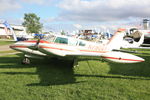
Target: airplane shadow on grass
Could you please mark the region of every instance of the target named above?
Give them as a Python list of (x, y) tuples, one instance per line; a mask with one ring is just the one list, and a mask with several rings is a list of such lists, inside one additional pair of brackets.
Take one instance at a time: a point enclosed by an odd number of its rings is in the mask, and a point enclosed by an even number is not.
[(145, 62), (138, 63), (132, 64), (126, 64), (112, 63), (108, 63), (110, 67), (109, 75), (110, 74), (120, 75), (129, 76), (135, 76), (146, 77), (150, 77), (150, 56), (148, 55), (143, 56), (145, 55), (141, 56), (141, 57), (145, 59)]
[(35, 64), (37, 70), (36, 73), (37, 74), (38, 74), (40, 81), (39, 83), (28, 84), (28, 86), (35, 86), (40, 85), (44, 86), (53, 85), (57, 85), (72, 84), (78, 83), (78, 81), (77, 83), (74, 75), (74, 71), (73, 68), (69, 66), (67, 62), (63, 62), (56, 60), (55, 60), (50, 59), (46, 61), (42, 61), (38, 63), (36, 63), (36, 66)]
[[(72, 84), (81, 83), (76, 81), (75, 77), (91, 77), (108, 78), (112, 78), (131, 79), (143, 79), (147, 80), (146, 76), (147, 77), (150, 77), (150, 66), (149, 68), (150, 63), (149, 61), (150, 57), (148, 56), (143, 56), (143, 59), (144, 57), (146, 61), (142, 63), (132, 64), (126, 64), (110, 63), (108, 62), (110, 69), (111, 70), (107, 73), (110, 74), (119, 75), (123, 75), (123, 77), (119, 76), (107, 75), (109, 76), (97, 75), (88, 75), (74, 74), (74, 70), (65, 60), (64, 62), (56, 60), (33, 60), (31, 64), (29, 65), (22, 65), (21, 62), (21, 57), (0, 57), (0, 61), (1, 65), (0, 64), (0, 69), (7, 68), (29, 68), (34, 67), (36, 68), (36, 72), (1, 72), (1, 73), (14, 75), (18, 74), (22, 74), (33, 75), (33, 74), (38, 75), (38, 76), (40, 80), (38, 83), (35, 83), (27, 84), (27, 86), (44, 86), (57, 85)], [(127, 76), (137, 76), (144, 77), (146, 78), (129, 77), (125, 77)], [(20, 56), (22, 56), (22, 54), (17, 54)]]
[(13, 71), (9, 72), (0, 72), (3, 74), (7, 74), (14, 75), (18, 74), (35, 75), (33, 74), (38, 75), (40, 81), (37, 83), (26, 84), (28, 85), (26, 86), (44, 86), (55, 85), (72, 84), (79, 83), (78, 81), (77, 83), (74, 75), (74, 71), (73, 68), (69, 66), (67, 62), (62, 62), (55, 60), (49, 60), (51, 59), (47, 60), (48, 59), (44, 60), (32, 60), (34, 59), (30, 60), (33, 62), (29, 65), (22, 65), (21, 62), (21, 58), (22, 56), (22, 55), (19, 54), (19, 56), (21, 56), (21, 57), (4, 57), (0, 57), (0, 61), (1, 65), (0, 64), (0, 69), (7, 68), (30, 68), (35, 67), (36, 69), (36, 71), (34, 72), (11, 72)]
[[(109, 74), (108, 76), (94, 75), (93, 76), (97, 77), (100, 76), (98, 77), (111, 78), (122, 78), (124, 77), (117, 76), (115, 75), (120, 75), (127, 76), (127, 78), (129, 78), (128, 76), (146, 77), (150, 77), (150, 53), (146, 54), (148, 55), (141, 55), (139, 56), (145, 59), (145, 62), (135, 63), (128, 63), (130, 64), (124, 63), (120, 63), (110, 62), (103, 59), (100, 60), (96, 59), (95, 58), (95, 62), (96, 60), (100, 61), (105, 62), (108, 64), (109, 70), (108, 74)], [(87, 65), (92, 68), (93, 67), (95, 66), (90, 66), (90, 64)], [(92, 75), (85, 75), (86, 76), (92, 77)], [(116, 76), (110, 76), (111, 74), (114, 75)], [(83, 75), (76, 75), (79, 76), (85, 76)], [(133, 78), (129, 77), (132, 79), (136, 79), (137, 78)], [(91, 59), (86, 59), (89, 60)]]

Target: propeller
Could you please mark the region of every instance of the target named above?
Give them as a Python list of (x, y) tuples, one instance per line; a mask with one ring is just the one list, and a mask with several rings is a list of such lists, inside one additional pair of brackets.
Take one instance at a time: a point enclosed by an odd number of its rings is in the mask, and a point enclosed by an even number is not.
[(33, 50), (38, 50), (38, 46), (40, 42), (40, 39), (38, 39), (35, 45), (27, 47)]
[(40, 42), (40, 39), (38, 39), (34, 47), (35, 47), (35, 50), (38, 50), (38, 46)]

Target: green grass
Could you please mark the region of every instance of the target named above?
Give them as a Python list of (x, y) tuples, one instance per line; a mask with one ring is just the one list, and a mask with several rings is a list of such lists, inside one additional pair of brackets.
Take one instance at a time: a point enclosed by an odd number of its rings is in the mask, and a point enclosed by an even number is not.
[(4, 54), (5, 52), (5, 54), (17, 52), (14, 50), (9, 50), (7, 51), (0, 51), (0, 54)]
[(0, 46), (5, 45), (7, 45), (15, 43), (15, 41), (8, 41), (0, 40)]
[(97, 60), (79, 61), (79, 66), (73, 69), (69, 66), (68, 66), (67, 62), (63, 62), (51, 60), (32, 60), (32, 64), (28, 65), (24, 65), (20, 64), (22, 58), (22, 54), (16, 54), (18, 55), (1, 56), (0, 59), (0, 100), (149, 100), (150, 96), (150, 66), (149, 68), (150, 63), (149, 58), (150, 60), (150, 55), (139, 55), (146, 59), (145, 63), (129, 64), (120, 64), (101, 61)]

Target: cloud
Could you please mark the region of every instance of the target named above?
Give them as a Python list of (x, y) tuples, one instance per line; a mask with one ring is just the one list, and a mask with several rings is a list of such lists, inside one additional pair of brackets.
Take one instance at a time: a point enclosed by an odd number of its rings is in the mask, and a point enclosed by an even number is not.
[(18, 0), (0, 0), (0, 14), (4, 13), (4, 12), (8, 11), (12, 10), (10, 11), (15, 10), (21, 8), (20, 3), (19, 5)]
[(50, 23), (55, 21), (55, 18), (53, 17), (48, 17), (50, 18), (41, 19), (41, 22), (45, 24)]
[(37, 4), (41, 5), (45, 3), (45, 0), (22, 0), (23, 2), (31, 4)]
[(11, 12), (15, 10), (17, 10), (21, 8), (23, 8), (23, 4), (26, 3), (27, 4), (42, 5), (42, 6), (47, 5), (51, 5), (55, 2), (53, 1), (60, 1), (58, 0), (0, 0), (0, 14), (2, 14), (6, 12), (7, 11), (11, 11)]
[(60, 1), (58, 0), (20, 0), (24, 3), (31, 4), (44, 5), (51, 5), (55, 2)]
[(150, 0), (145, 0), (141, 1), (137, 0), (63, 0), (59, 5), (59, 6), (62, 10), (62, 11), (58, 17), (60, 18), (58, 19), (65, 20), (81, 22), (92, 22), (109, 21), (113, 21), (127, 19), (133, 17), (131, 18), (138, 17), (146, 17), (150, 16), (150, 12), (149, 14), (150, 8)]

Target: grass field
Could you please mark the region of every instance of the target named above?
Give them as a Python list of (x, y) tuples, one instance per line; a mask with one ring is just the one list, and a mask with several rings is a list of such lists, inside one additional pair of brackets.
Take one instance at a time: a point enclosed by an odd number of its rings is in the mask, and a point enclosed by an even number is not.
[[(150, 54), (143, 55), (137, 54), (147, 60), (143, 63), (131, 64), (120, 64), (101, 61), (97, 60), (79, 61), (79, 66), (73, 69), (67, 65), (67, 62), (62, 62), (51, 60), (48, 61), (44, 60), (32, 60), (32, 64), (28, 65), (24, 65), (20, 64), (22, 58), (22, 54), (16, 54), (18, 55), (0, 56), (0, 100), (149, 100), (150, 98)], [(150, 51), (145, 51), (146, 53), (150, 53)]]
[(4, 40), (0, 40), (0, 46), (5, 45), (7, 45), (15, 43), (16, 42), (11, 40), (9, 41), (10, 40), (4, 41)]

